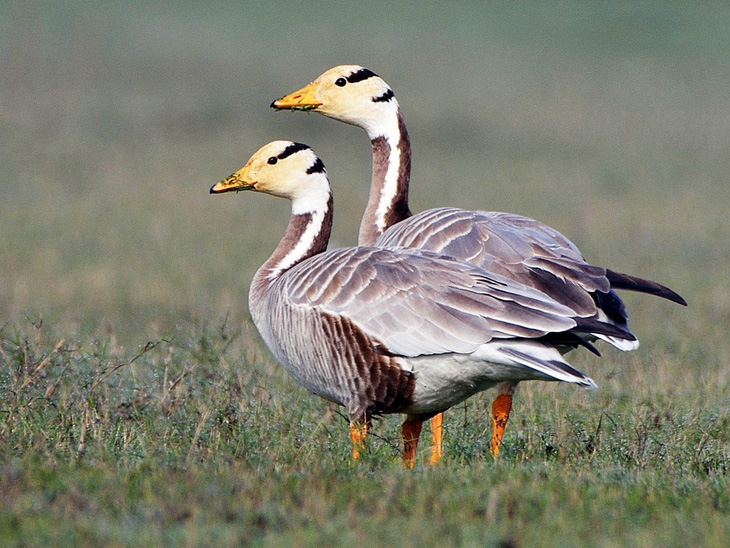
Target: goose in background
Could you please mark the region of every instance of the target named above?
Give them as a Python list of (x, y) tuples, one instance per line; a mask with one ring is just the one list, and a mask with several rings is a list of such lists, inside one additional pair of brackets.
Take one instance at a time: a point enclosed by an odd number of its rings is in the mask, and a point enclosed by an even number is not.
[(350, 429), (354, 459), (358, 458), (373, 416), (401, 412), (407, 416), (402, 428), (405, 464), (413, 467), (422, 422), (479, 392), (504, 381), (554, 380), (593, 388), (595, 382), (563, 360), (559, 347), (590, 346), (580, 335), (596, 333), (628, 341), (635, 339), (628, 331), (597, 318), (576, 316), (573, 310), (533, 288), (453, 258), (417, 248), (352, 247), (326, 251), (333, 218), (333, 199), (324, 164), (307, 145), (277, 140), (256, 151), (243, 168), (211, 187), (210, 193), (250, 190), (290, 199), (292, 217), (276, 249), (255, 274), (248, 293), (251, 317), (264, 341), (280, 364), (306, 389), (330, 401), (345, 406), (351, 418)]
[[(624, 304), (614, 290), (620, 289), (652, 294), (686, 306), (684, 299), (672, 290), (655, 282), (617, 272), (587, 263), (577, 247), (558, 231), (536, 220), (509, 213), (466, 210), (442, 206), (412, 216), (408, 203), (411, 160), (411, 144), (400, 107), (390, 86), (372, 71), (357, 65), (345, 65), (332, 68), (301, 89), (272, 102), (271, 108), (312, 111), (364, 129), (372, 142), (373, 166), (369, 198), (359, 230), (359, 245), (416, 247), (448, 255), (477, 265), (491, 272), (532, 287), (552, 297), (582, 318), (594, 315), (624, 330), (628, 330), (628, 317)], [(498, 394), (492, 405), (493, 432), (489, 450), (498, 456), (517, 384), (514, 380), (499, 384)], [(432, 463), (436, 463), (442, 456), (442, 415), (436, 415), (432, 421), (433, 434)], [(590, 337), (602, 339), (627, 352), (638, 347), (638, 339), (628, 340), (594, 332)]]

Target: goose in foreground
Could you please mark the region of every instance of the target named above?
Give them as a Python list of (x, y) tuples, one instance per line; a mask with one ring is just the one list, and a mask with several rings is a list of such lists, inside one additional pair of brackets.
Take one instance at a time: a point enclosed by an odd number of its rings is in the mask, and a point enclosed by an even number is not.
[(250, 286), (249, 307), (256, 328), (275, 357), (300, 384), (319, 396), (346, 407), (351, 418), (350, 431), (357, 459), (373, 416), (392, 413), (407, 414), (402, 428), (405, 464), (413, 467), (422, 421), (502, 381), (555, 380), (593, 388), (595, 382), (563, 360), (559, 346), (592, 346), (579, 336), (585, 333), (597, 333), (632, 341), (631, 333), (594, 317), (585, 318), (541, 292), (465, 262), (421, 249), (370, 247), (352, 247), (326, 251), (333, 217), (333, 200), (324, 164), (307, 145), (277, 140), (258, 150), (242, 169), (210, 188), (211, 193), (251, 190), (286, 198), (292, 202), (291, 217), (284, 235), (272, 255), (257, 271)]
[[(530, 218), (508, 213), (465, 210), (447, 207), (435, 208), (412, 216), (408, 203), (411, 156), (410, 141), (399, 105), (392, 90), (385, 81), (368, 69), (355, 65), (333, 67), (301, 89), (271, 103), (274, 109), (311, 110), (366, 130), (372, 144), (373, 166), (369, 198), (359, 231), (359, 245), (416, 247), (441, 253), (469, 262), (523, 284), (533, 287), (555, 299), (581, 317), (599, 316), (602, 320), (626, 330), (628, 317), (624, 305), (615, 290), (624, 289), (655, 295), (686, 306), (684, 299), (672, 290), (655, 282), (624, 274), (587, 263), (577, 247), (557, 230)], [(493, 432), (490, 449), (494, 456), (498, 455), (517, 383), (510, 381), (501, 384), (492, 406)], [(432, 421), (433, 433), (432, 464), (442, 456), (442, 416), (437, 414)], [(594, 332), (590, 338), (601, 338), (623, 351), (638, 348), (638, 340), (630, 341)]]

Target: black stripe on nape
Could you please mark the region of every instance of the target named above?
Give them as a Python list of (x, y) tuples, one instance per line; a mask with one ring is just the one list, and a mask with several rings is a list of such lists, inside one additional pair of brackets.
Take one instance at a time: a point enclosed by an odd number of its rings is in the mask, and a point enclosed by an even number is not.
[(375, 97), (371, 100), (374, 102), (387, 102), (391, 100), (394, 96), (394, 91), (393, 93), (392, 89), (388, 89), (387, 91), (380, 96), (376, 97)]
[(368, 69), (363, 68), (351, 74), (346, 78), (349, 83), (354, 83), (362, 81), (367, 79), (371, 77), (376, 77), (377, 75)]
[(320, 173), (324, 173), (326, 172), (325, 167), (321, 159), (317, 158), (316, 160), (306, 171), (307, 174)]
[(311, 148), (309, 146), (301, 143), (293, 143), (287, 147), (276, 157), (281, 160), (282, 160), (291, 155), (299, 151)]

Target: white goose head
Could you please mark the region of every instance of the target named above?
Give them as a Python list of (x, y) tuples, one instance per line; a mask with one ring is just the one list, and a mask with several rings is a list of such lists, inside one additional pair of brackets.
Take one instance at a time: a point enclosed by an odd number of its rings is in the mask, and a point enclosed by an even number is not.
[(271, 103), (271, 107), (280, 110), (312, 110), (334, 119), (363, 128), (367, 131), (371, 139), (393, 132), (393, 123), (397, 126), (399, 106), (392, 90), (384, 80), (371, 71), (358, 65), (341, 65), (328, 70), (306, 86)]
[(252, 190), (286, 198), (292, 201), (292, 211), (296, 214), (308, 213), (319, 209), (328, 202), (330, 195), (330, 187), (324, 164), (309, 146), (299, 143), (281, 140), (268, 143), (253, 154), (244, 167), (211, 187), (210, 193), (214, 194), (235, 191)]

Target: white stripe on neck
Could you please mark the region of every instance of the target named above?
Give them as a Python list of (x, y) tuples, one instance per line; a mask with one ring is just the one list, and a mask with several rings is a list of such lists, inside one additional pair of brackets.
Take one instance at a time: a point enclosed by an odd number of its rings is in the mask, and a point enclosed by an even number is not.
[(298, 241), (284, 257), (276, 264), (270, 267), (265, 279), (272, 280), (277, 278), (290, 268), (300, 261), (313, 245), (314, 241), (321, 231), (323, 221), (326, 211), (316, 211), (311, 213), (312, 217), (305, 230)]
[(375, 226), (381, 234), (387, 229), (386, 222), (386, 216), (393, 206), (394, 200), (398, 192), (399, 177), (401, 158), (399, 146), (401, 139), (401, 130), (399, 122), (399, 104), (394, 96), (389, 102), (379, 103), (378, 116), (368, 122), (363, 126), (366, 130), (371, 141), (381, 137), (385, 138), (390, 149), (386, 173), (382, 184), (380, 197), (375, 215)]
[(277, 278), (284, 272), (300, 261), (310, 249), (321, 232), (325, 217), (328, 212), (328, 203), (331, 194), (327, 184), (319, 188), (313, 188), (302, 197), (298, 197), (292, 201), (292, 216), (311, 215), (310, 221), (299, 239), (291, 249), (277, 264), (270, 267), (266, 278), (271, 280)]
[(389, 154), (387, 170), (384, 178), (383, 185), (380, 191), (380, 197), (377, 209), (375, 215), (375, 223), (378, 230), (381, 234), (389, 227), (386, 224), (386, 216), (393, 207), (395, 199), (398, 193), (399, 176), (401, 160), (401, 154), (398, 146), (400, 142), (400, 133), (398, 132), (395, 138), (388, 135), (384, 136), (390, 149)]

